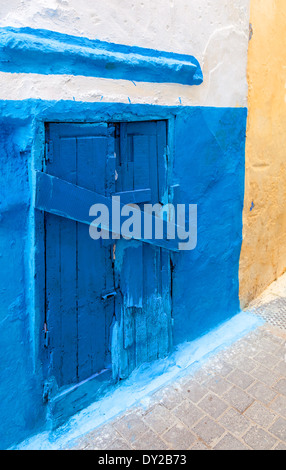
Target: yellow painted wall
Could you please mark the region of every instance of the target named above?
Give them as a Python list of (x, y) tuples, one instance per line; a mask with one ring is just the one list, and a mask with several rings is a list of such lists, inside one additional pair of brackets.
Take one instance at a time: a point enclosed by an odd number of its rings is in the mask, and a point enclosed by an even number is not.
[[(251, 22), (253, 30), (253, 35), (249, 45), (248, 69), (249, 99), (248, 106), (249, 110), (246, 147), (246, 184), (244, 218), (244, 238), (241, 256), (240, 269), (240, 295), (242, 308), (246, 306), (249, 302), (260, 294), (268, 285), (285, 271), (286, 265), (286, 0), (251, 0)], [(255, 207), (250, 212), (253, 201)]]

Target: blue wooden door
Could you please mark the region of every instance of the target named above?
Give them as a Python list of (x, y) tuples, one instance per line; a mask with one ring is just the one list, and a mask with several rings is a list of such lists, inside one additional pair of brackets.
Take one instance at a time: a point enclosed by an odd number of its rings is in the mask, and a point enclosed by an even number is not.
[[(115, 283), (121, 294), (116, 299), (117, 317), (118, 327), (114, 329), (113, 340), (113, 375), (124, 379), (137, 367), (146, 362), (152, 361), (166, 356), (172, 347), (172, 316), (171, 293), (171, 268), (169, 251), (157, 246), (148, 245), (143, 243), (120, 240), (117, 244), (115, 254)], [(123, 194), (134, 191), (140, 191), (147, 196), (141, 199), (139, 203), (163, 204), (168, 198), (167, 175), (167, 125), (165, 121), (154, 122), (124, 123), (117, 126), (116, 152), (117, 157), (116, 164), (117, 177), (116, 186), (117, 193)]]
[[(78, 383), (110, 369), (110, 328), (114, 312), (114, 298), (105, 297), (104, 293), (114, 291), (114, 284), (111, 247), (95, 242), (90, 238), (88, 225), (46, 212), (45, 218), (46, 300), (45, 322), (48, 333), (47, 364), (49, 376), (55, 378), (58, 388)], [(81, 125), (61, 124), (49, 124), (47, 138), (49, 149), (46, 170), (47, 174), (105, 196), (108, 189), (107, 179), (108, 157), (114, 157), (111, 146), (113, 141), (107, 124)], [(68, 191), (61, 197), (67, 201), (70, 196)]]
[(45, 363), (47, 379), (55, 382), (58, 391), (83, 384), (90, 379), (100, 377), (107, 380), (125, 378), (137, 367), (145, 362), (166, 356), (172, 347), (171, 279), (170, 256), (166, 241), (149, 242), (120, 240), (91, 240), (89, 233), (89, 208), (97, 202), (109, 204), (112, 195), (121, 195), (123, 204), (133, 203), (135, 197), (139, 204), (166, 202), (167, 189), (167, 130), (166, 121), (152, 122), (109, 124), (48, 124), (47, 129), (47, 147), (45, 172), (37, 174), (37, 190), (36, 207), (45, 212), (45, 267), (46, 273), (45, 292), (46, 302), (44, 323), (46, 334)]

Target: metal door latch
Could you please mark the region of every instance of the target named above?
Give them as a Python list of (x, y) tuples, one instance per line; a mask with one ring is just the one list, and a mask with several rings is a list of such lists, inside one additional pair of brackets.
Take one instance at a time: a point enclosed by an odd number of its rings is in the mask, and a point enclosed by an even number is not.
[(110, 291), (112, 292), (103, 293), (102, 296), (102, 300), (104, 301), (109, 300), (117, 296), (117, 292), (115, 291)]

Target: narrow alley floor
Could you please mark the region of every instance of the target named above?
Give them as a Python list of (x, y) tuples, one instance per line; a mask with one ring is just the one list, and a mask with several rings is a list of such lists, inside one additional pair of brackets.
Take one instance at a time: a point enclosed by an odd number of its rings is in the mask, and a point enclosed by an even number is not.
[(286, 275), (284, 275), (250, 306), (250, 311), (264, 318), (265, 324), (238, 341), (229, 348), (212, 357), (203, 367), (194, 374), (185, 377), (157, 391), (151, 398), (149, 409), (134, 408), (77, 441), (74, 448), (78, 450), (236, 450), (286, 450)]

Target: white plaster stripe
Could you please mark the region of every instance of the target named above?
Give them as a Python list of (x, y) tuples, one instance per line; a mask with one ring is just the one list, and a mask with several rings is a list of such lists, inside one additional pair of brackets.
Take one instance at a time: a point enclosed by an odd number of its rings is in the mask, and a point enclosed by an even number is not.
[(216, 86), (211, 94), (213, 79), (216, 83), (215, 72), (201, 86), (190, 86), (175, 84), (164, 84), (136, 82), (79, 76), (27, 74), (23, 73), (15, 74), (0, 72), (0, 100), (22, 100), (31, 99), (54, 100), (72, 100), (84, 102), (115, 102), (139, 104), (149, 104), (165, 106), (208, 106), (227, 107), (246, 106), (245, 93), (234, 93), (231, 84), (226, 91)]
[(135, 103), (146, 103), (163, 105), (179, 105), (181, 97), (183, 105), (224, 107), (247, 106), (247, 96), (248, 92), (246, 76), (249, 29), (249, 14), (250, 0), (238, 0), (234, 2), (223, 0), (212, 1), (208, 0), (146, 0), (142, 1), (122, 0), (118, 8), (118, 0), (97, 0), (81, 2), (77, 0), (11, 0), (7, 2), (1, 1), (0, 27), (27, 27), (45, 29), (82, 37), (86, 37), (116, 43), (192, 55), (196, 57), (203, 69), (204, 83), (198, 87), (145, 83), (137, 83), (137, 87), (127, 81), (116, 81), (92, 78), (58, 76), (41, 78), (30, 75), (28, 79), (21, 75), (18, 82), (14, 77), (9, 88), (9, 77), (0, 75), (0, 96), (22, 99), (39, 97), (43, 99), (70, 99), (99, 102), (103, 95), (103, 101), (128, 102), (128, 97)]

